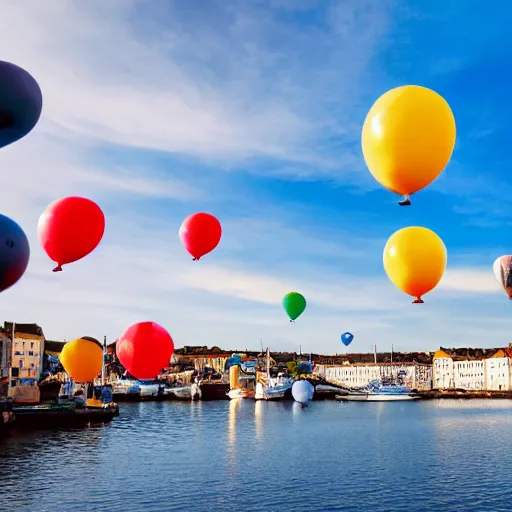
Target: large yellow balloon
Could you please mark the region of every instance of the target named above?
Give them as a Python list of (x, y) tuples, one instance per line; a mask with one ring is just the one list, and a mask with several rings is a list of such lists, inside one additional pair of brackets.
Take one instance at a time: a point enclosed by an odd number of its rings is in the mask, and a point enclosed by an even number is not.
[(447, 250), (442, 240), (435, 232), (423, 227), (408, 227), (396, 231), (388, 240), (384, 249), (383, 258), (384, 267), (389, 279), (399, 289), (415, 298), (414, 303), (423, 303), (422, 296), (435, 288), (445, 273), (447, 261)]
[(410, 204), (409, 196), (430, 184), (446, 167), (454, 150), (456, 135), (456, 126), (454, 116), (450, 107), (444, 98), (432, 90), (424, 87), (410, 85), (392, 89), (381, 96), (372, 106), (365, 120), (362, 131), (362, 151), (369, 170), (376, 180), (386, 188), (396, 193), (406, 196), (406, 201), (399, 204)]
[(90, 338), (80, 338), (65, 344), (59, 358), (65, 370), (75, 382), (85, 383), (93, 381), (101, 371), (103, 359), (103, 350), (100, 343)]

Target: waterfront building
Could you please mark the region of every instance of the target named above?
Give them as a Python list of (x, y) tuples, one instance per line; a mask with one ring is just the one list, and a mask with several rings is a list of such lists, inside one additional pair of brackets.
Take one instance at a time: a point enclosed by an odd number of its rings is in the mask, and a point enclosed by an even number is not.
[(439, 389), (449, 389), (455, 387), (454, 365), (453, 356), (442, 349), (440, 349), (434, 353), (433, 360), (433, 387)]
[(435, 353), (433, 359), (434, 387), (440, 389), (464, 389), (470, 391), (512, 391), (512, 380), (511, 376), (512, 366), (512, 349), (508, 347), (495, 349), (480, 349), (464, 348), (450, 349), (442, 348)]
[[(4, 327), (6, 331), (13, 332), (13, 337), (11, 345), (11, 364), (9, 378), (9, 396), (15, 397), (19, 395), (17, 388), (23, 386), (34, 386), (41, 374), (43, 367), (44, 345), (44, 334), (42, 328), (36, 324), (14, 324), (14, 330), (11, 322), (5, 322)], [(31, 389), (29, 394), (32, 394)]]
[(492, 391), (507, 391), (512, 389), (511, 383), (512, 359), (512, 348), (505, 348), (503, 349), (498, 349), (495, 354), (486, 359), (485, 363), (486, 381), (486, 389)]
[(482, 391), (487, 389), (486, 376), (486, 359), (462, 359), (462, 360), (453, 360), (454, 374), (454, 387), (457, 389), (462, 389), (474, 391)]
[(367, 385), (370, 381), (384, 379), (399, 380), (406, 386), (412, 389), (430, 389), (432, 380), (432, 366), (429, 364), (425, 364), (413, 362), (409, 363), (354, 363), (347, 362), (337, 365), (332, 365), (316, 364), (313, 372), (328, 381), (346, 387), (362, 387)]

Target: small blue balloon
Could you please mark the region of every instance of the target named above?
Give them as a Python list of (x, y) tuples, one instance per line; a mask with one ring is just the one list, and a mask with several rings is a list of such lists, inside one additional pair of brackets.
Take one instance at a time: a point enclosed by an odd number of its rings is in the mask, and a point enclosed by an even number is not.
[(0, 214), (0, 292), (4, 291), (16, 283), (24, 274), (28, 265), (30, 254), (30, 249), (28, 240), (24, 232), (20, 226), (10, 218)]
[(0, 149), (26, 136), (35, 126), (40, 118), (42, 107), (42, 93), (37, 81), (25, 70), (9, 62), (0, 61)]
[(349, 333), (350, 332), (346, 332), (341, 335), (341, 339), (342, 343), (346, 346), (350, 345), (354, 338), (353, 334)]

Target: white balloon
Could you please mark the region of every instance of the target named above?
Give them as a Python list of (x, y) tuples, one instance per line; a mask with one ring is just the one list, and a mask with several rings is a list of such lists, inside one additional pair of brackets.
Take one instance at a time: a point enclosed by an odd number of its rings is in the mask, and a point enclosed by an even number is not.
[(299, 380), (294, 383), (292, 387), (292, 395), (295, 401), (304, 404), (312, 399), (314, 394), (314, 386), (306, 380)]

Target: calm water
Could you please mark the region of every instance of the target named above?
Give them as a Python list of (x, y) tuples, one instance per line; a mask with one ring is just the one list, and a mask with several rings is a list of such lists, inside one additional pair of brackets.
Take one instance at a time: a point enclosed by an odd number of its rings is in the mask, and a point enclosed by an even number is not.
[(347, 512), (436, 511), (510, 511), (512, 456), (509, 440), (512, 429), (512, 401), (445, 401), (414, 403), (356, 403), (314, 402), (304, 411), (295, 403), (266, 403), (241, 400), (232, 402), (122, 404), (121, 414), (110, 426), (70, 431), (50, 431), (26, 434), (11, 434), (0, 442), (0, 510), (51, 512), (114, 511), (134, 512), (173, 511), (343, 511)]

